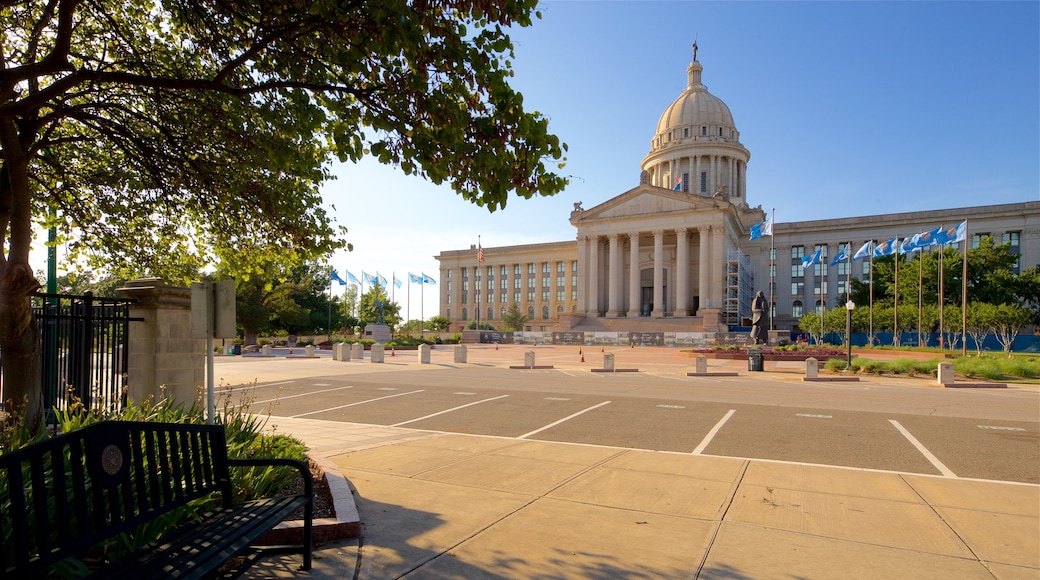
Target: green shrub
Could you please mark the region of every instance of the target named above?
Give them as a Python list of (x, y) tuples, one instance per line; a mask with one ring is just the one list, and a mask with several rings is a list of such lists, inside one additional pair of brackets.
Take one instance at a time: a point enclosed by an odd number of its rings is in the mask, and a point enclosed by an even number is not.
[(846, 370), (846, 361), (839, 359), (828, 359), (825, 363), (825, 368), (830, 371), (834, 372), (838, 372)]

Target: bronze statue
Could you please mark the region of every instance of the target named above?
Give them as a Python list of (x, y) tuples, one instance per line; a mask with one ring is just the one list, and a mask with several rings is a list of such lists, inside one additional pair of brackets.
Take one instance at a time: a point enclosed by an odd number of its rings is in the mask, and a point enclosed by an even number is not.
[(768, 343), (769, 307), (768, 302), (762, 291), (758, 291), (752, 303), (752, 310), (753, 314), (752, 323), (751, 338), (756, 345)]

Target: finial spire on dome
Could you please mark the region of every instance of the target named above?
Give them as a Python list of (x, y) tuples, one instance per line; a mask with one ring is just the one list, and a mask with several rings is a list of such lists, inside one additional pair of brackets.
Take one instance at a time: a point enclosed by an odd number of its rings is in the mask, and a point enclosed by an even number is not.
[(701, 75), (703, 68), (697, 59), (698, 46), (696, 39), (692, 45), (693, 53), (693, 60), (687, 69), (688, 75), (688, 85), (686, 89), (687, 92), (693, 91), (706, 90), (701, 80)]

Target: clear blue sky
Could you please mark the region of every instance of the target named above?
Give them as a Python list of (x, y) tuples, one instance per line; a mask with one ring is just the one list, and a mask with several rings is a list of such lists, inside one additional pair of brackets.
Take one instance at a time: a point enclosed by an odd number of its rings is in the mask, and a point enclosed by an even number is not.
[[(515, 30), (514, 86), (524, 94), (526, 106), (548, 116), (551, 129), (568, 144), (569, 188), (552, 198), (512, 201), (494, 215), (461, 200), (446, 186), (438, 187), (373, 162), (336, 166), (337, 179), (323, 191), (339, 223), (346, 226), (355, 251), (338, 253), (331, 262), (339, 271), (393, 273), (424, 272), (440, 280), (434, 255), (443, 250), (466, 249), (480, 237), (484, 247), (572, 240), (576, 233), (567, 220), (574, 201), (588, 209), (634, 187), (660, 114), (685, 88), (692, 41), (697, 40), (705, 85), (728, 105), (750, 155), (747, 203), (775, 209), (778, 222), (1039, 200), (1040, 192), (1040, 2), (565, 2), (548, 0), (539, 7), (544, 17), (529, 28)], [(406, 300), (407, 283), (394, 296), (411, 318), (420, 318), (419, 286), (411, 285), (411, 302)], [(437, 286), (425, 286), (423, 317), (437, 314)]]

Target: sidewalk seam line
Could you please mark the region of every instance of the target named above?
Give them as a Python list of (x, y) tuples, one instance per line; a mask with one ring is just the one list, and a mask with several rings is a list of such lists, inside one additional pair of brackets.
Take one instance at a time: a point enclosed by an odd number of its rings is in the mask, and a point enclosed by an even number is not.
[(714, 531), (711, 536), (694, 576), (694, 580), (697, 580), (702, 572), (712, 548), (727, 514), (733, 503), (748, 469), (750, 465), (750, 460), (745, 460), (739, 476), (733, 487), (733, 491), (720, 516)]

